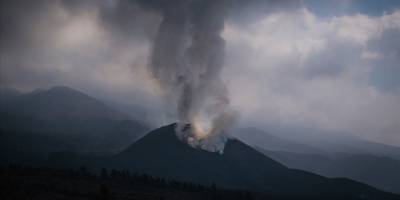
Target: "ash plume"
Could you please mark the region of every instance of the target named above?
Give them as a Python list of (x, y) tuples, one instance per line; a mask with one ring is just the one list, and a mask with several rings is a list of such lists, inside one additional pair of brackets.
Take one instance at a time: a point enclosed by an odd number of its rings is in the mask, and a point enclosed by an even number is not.
[[(220, 1), (207, 0), (201, 1), (191, 0), (193, 1), (175, 1), (175, 3), (166, 4), (161, 11), (163, 19), (160, 25), (154, 44), (150, 60), (149, 71), (158, 84), (161, 91), (167, 100), (172, 111), (172, 115), (178, 120), (177, 133), (180, 138), (195, 146), (214, 151), (220, 151), (218, 140), (223, 139), (224, 129), (232, 123), (234, 118), (234, 113), (231, 109), (228, 92), (220, 76), (223, 65), (225, 40), (220, 36), (224, 26), (224, 4)], [(191, 125), (190, 131), (187, 132), (186, 123)]]

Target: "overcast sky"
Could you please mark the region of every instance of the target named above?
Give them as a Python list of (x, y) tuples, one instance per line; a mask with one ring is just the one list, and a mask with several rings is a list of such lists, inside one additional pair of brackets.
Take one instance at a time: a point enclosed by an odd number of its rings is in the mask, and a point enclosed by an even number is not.
[[(247, 1), (233, 0), (227, 1), (226, 18), (222, 36), (225, 40), (225, 59), (222, 77), (230, 93), (232, 106), (239, 114), (239, 123), (266, 129), (284, 127), (301, 127), (320, 130), (321, 134), (332, 134), (343, 132), (366, 139), (400, 146), (400, 1), (394, 0), (377, 1), (373, 0), (310, 1), (267, 1), (257, 0)], [(100, 98), (128, 104), (137, 104), (153, 110), (163, 109), (157, 88), (146, 69), (153, 42), (162, 19), (157, 6), (166, 6), (167, 1), (158, 0), (142, 1), (119, 1), (115, 0), (85, 1), (38, 0), (34, 4), (30, 1), (1, 1), (1, 47), (0, 51), (1, 65), (0, 83), (2, 87), (11, 87), (26, 91), (38, 88), (47, 88), (58, 85), (69, 86)], [(158, 123), (168, 122), (157, 114), (153, 119)]]

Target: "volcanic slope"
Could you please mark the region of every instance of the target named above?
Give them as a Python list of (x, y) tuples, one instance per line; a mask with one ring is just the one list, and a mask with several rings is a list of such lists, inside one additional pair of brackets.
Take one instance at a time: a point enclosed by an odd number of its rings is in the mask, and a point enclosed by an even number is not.
[(400, 197), (392, 194), (383, 192), (367, 185), (349, 179), (341, 178), (328, 178), (304, 171), (298, 170), (290, 169), (259, 152), (251, 147), (236, 139), (227, 139), (223, 153), (211, 152), (194, 148), (180, 141), (175, 134), (175, 123), (152, 131), (120, 153), (114, 156), (110, 163), (116, 167), (123, 168), (146, 173), (157, 176), (185, 181), (196, 182), (206, 184), (215, 183), (220, 187), (250, 190), (287, 197), (306, 197), (310, 199), (316, 198), (333, 199), (400, 199)]

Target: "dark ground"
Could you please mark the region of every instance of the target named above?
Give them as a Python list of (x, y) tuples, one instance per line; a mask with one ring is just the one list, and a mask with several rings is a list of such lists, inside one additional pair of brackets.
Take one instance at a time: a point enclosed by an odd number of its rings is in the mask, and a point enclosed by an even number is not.
[(218, 189), (215, 185), (211, 183), (207, 186), (190, 183), (180, 182), (152, 177), (144, 174), (132, 174), (127, 171), (107, 170), (102, 170), (98, 175), (91, 173), (85, 168), (65, 170), (46, 168), (29, 168), (17, 166), (0, 168), (0, 199), (5, 200), (22, 200), (26, 199), (39, 200), (52, 200), (75, 199), (83, 200), (96, 199), (104, 200), (109, 199), (155, 200), (212, 199), (233, 199), (241, 199), (245, 200), (254, 198), (251, 192), (226, 190)]

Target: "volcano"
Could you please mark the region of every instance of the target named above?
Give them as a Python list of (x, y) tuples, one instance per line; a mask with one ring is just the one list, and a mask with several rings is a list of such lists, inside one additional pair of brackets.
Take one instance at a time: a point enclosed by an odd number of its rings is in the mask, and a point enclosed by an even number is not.
[(172, 124), (152, 131), (142, 138), (112, 158), (113, 167), (123, 168), (162, 177), (205, 184), (216, 183), (216, 185), (225, 188), (250, 190), (287, 197), (295, 197), (345, 199), (399, 199), (400, 197), (389, 193), (383, 192), (367, 185), (349, 179), (341, 178), (328, 178), (301, 170), (290, 169), (261, 153), (237, 139), (233, 138), (227, 140), (223, 153), (214, 152), (210, 152), (200, 149), (194, 148), (178, 139), (175, 133), (176, 124)]

